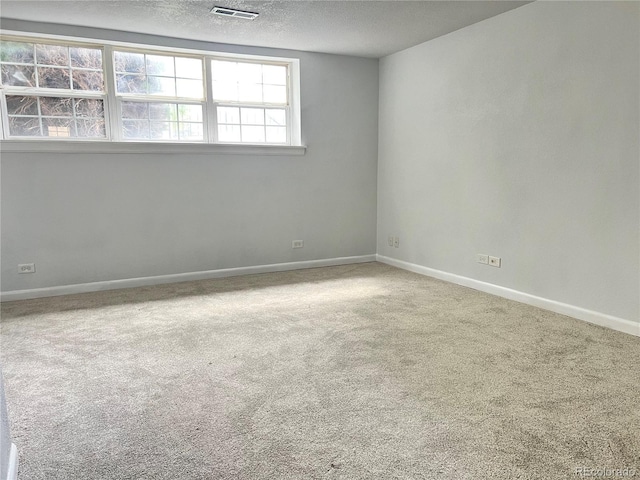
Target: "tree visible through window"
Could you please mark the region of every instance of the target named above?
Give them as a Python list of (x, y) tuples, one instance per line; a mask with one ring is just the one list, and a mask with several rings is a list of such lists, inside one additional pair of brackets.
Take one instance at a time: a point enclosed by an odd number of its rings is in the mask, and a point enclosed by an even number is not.
[(0, 63), (3, 86), (28, 88), (35, 95), (6, 95), (6, 103), (9, 132), (14, 136), (88, 137), (105, 138), (104, 100), (100, 96), (104, 94), (104, 84), (101, 49), (20, 42), (1, 42)]
[[(204, 128), (203, 105), (204, 100), (203, 77), (203, 62), (201, 58), (194, 58), (149, 54), (125, 51), (114, 51), (117, 96), (121, 98), (122, 135), (125, 139), (202, 141), (204, 137)], [(199, 103), (186, 103), (193, 101)]]

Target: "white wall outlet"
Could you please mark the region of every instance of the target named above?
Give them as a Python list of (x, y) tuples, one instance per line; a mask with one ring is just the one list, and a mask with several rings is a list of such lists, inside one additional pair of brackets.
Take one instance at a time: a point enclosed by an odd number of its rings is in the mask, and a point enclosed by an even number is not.
[(483, 264), (489, 264), (489, 256), (484, 254), (477, 254), (477, 262)]
[(394, 237), (394, 240), (393, 245), (395, 248), (399, 248), (399, 237)]
[(18, 273), (23, 274), (31, 273), (35, 273), (35, 266), (34, 262), (29, 264), (19, 264), (18, 267)]
[(389, 237), (388, 235), (388, 245), (391, 247), (393, 247), (394, 243), (394, 238), (391, 234)]
[(293, 240), (292, 243), (292, 249), (304, 248), (304, 241), (302, 240)]
[(501, 266), (501, 259), (502, 258), (498, 257), (489, 256), (489, 265), (492, 266), (500, 268)]

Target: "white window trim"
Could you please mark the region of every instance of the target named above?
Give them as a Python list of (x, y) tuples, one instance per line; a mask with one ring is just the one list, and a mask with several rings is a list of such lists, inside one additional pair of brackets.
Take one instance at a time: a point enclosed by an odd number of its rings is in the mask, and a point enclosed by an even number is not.
[(51, 153), (82, 154), (86, 153), (97, 154), (175, 154), (198, 155), (264, 155), (287, 156), (300, 156), (306, 154), (306, 146), (296, 146), (269, 144), (241, 144), (192, 142), (177, 143), (133, 141), (122, 142), (110, 141), (73, 141), (61, 139), (53, 139), (56, 137), (48, 137), (43, 140), (26, 140), (14, 139), (0, 141), (0, 153)]
[[(105, 82), (105, 92), (96, 94), (92, 92), (73, 92), (73, 96), (84, 97), (100, 97), (105, 99), (105, 118), (107, 138), (94, 138), (54, 139), (50, 137), (8, 137), (8, 114), (4, 107), (0, 125), (0, 150), (7, 152), (38, 152), (53, 151), (63, 153), (179, 153), (205, 154), (209, 153), (279, 155), (303, 155), (307, 149), (302, 145), (300, 107), (300, 60), (295, 58), (242, 54), (131, 43), (28, 32), (0, 30), (3, 36), (32, 41), (39, 40), (100, 48), (104, 49), (103, 66)], [(204, 100), (184, 99), (188, 103), (201, 103), (204, 107), (204, 138), (202, 142), (163, 142), (139, 140), (122, 140), (121, 135), (121, 119), (118, 114), (122, 97), (116, 96), (113, 50), (120, 48), (142, 52), (197, 56), (204, 59)], [(216, 102), (212, 100), (211, 63), (213, 59), (223, 59), (264, 63), (288, 64), (289, 95), (287, 125), (289, 144), (256, 143), (217, 143), (216, 114)], [(11, 88), (6, 86), (0, 90), (2, 101), (6, 106), (4, 95), (9, 94), (33, 95), (36, 91), (41, 97), (44, 92), (40, 89)], [(54, 88), (51, 95), (59, 96), (63, 93)], [(172, 97), (172, 102), (181, 100)]]

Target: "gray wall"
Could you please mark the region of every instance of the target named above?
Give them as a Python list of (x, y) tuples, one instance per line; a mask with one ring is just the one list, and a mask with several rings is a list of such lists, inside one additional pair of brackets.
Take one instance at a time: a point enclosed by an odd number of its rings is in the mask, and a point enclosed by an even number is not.
[[(369, 254), (375, 254), (377, 136), (378, 60), (351, 57), (209, 44), (81, 28), (3, 21), (3, 28), (191, 48), (300, 58), (301, 64), (301, 96), (303, 143), (309, 147), (305, 156), (188, 155), (66, 154), (3, 153), (2, 158), (2, 291), (8, 291), (118, 279)], [(36, 274), (18, 275), (17, 264), (36, 262)], [(291, 250), (292, 239), (304, 239), (304, 249)]]
[[(379, 170), (378, 175), (378, 254), (483, 281), (628, 320), (639, 322), (640, 279), (639, 109), (640, 5), (634, 2), (535, 2), (380, 60)], [(503, 265), (500, 269), (475, 263), (477, 252), (502, 257)], [(386, 245), (388, 234), (400, 236), (400, 249)]]

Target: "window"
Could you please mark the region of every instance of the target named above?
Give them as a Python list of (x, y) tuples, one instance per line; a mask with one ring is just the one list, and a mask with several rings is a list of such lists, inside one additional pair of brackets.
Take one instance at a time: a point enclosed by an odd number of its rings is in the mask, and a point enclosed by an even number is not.
[(102, 64), (104, 55), (101, 49), (78, 46), (66, 46), (38, 43), (2, 41), (0, 59), (1, 79), (4, 92), (3, 103), (9, 135), (15, 137), (49, 137), (106, 138), (104, 101), (105, 93)]
[(195, 58), (139, 53), (115, 50), (114, 55), (114, 66), (116, 87), (121, 123), (121, 134), (124, 139), (204, 141), (204, 116), (203, 59)]
[(0, 66), (1, 72), (0, 95), (4, 139), (98, 140), (111, 141), (300, 145), (299, 109), (297, 99), (297, 60), (265, 57), (213, 54), (208, 52), (159, 50), (145, 46), (77, 43), (66, 40), (1, 37), (0, 42)]
[(287, 130), (288, 103), (287, 80), (287, 65), (239, 62), (224, 60), (213, 60), (212, 65), (212, 90), (216, 108), (218, 131), (218, 141), (223, 142), (277, 143), (286, 143), (288, 135)]

